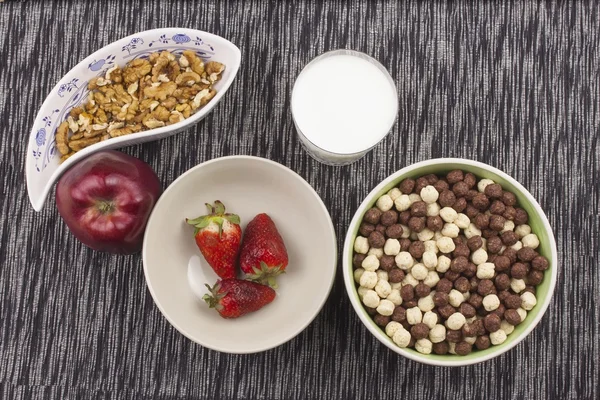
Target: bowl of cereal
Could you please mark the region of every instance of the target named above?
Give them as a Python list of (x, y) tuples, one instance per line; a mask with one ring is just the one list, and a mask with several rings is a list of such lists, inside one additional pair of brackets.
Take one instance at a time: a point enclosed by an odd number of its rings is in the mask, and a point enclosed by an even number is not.
[(30, 200), (35, 210), (40, 211), (50, 190), (58, 178), (70, 167), (83, 158), (100, 150), (118, 148), (159, 139), (176, 134), (201, 121), (216, 106), (232, 83), (239, 69), (241, 54), (236, 46), (222, 37), (198, 30), (179, 28), (160, 28), (137, 33), (114, 42), (93, 53), (70, 70), (50, 92), (40, 109), (33, 124), (28, 143), (26, 166), (27, 187)]
[(462, 366), (486, 361), (511, 349), (527, 336), (540, 321), (551, 300), (557, 277), (557, 250), (551, 227), (542, 209), (530, 193), (512, 177), (489, 165), (471, 160), (446, 158), (423, 161), (404, 168), (391, 175), (373, 189), (359, 207), (349, 227), (342, 256), (345, 285), (353, 307), (369, 331), (390, 349), (410, 359), (428, 364), (444, 366)]

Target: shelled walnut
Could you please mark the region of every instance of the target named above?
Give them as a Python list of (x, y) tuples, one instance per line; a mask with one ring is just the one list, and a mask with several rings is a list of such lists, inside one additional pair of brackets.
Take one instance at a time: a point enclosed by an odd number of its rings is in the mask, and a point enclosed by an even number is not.
[(152, 53), (145, 59), (136, 59), (131, 61), (123, 68), (115, 66), (106, 71), (104, 76), (94, 78), (88, 82), (89, 95), (86, 102), (80, 106), (72, 109), (67, 119), (58, 126), (55, 136), (57, 149), (61, 155), (61, 162), (88, 146), (112, 138), (178, 123), (188, 118), (214, 98), (217, 92), (212, 85), (220, 80), (225, 67), (222, 63), (211, 61), (206, 63), (191, 50), (186, 50), (180, 57), (168, 51)]

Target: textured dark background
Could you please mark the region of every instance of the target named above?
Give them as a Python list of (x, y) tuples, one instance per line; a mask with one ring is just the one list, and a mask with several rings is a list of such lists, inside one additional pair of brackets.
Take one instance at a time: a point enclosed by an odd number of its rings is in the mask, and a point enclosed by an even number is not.
[[(599, 185), (600, 177), (600, 16), (597, 2), (455, 2), (225, 1), (180, 2), (172, 1), (4, 2), (0, 8), (0, 399), (195, 399), (374, 398), (597, 399), (600, 395)], [(540, 202), (553, 226), (559, 249), (559, 277), (555, 295), (545, 317), (530, 336), (510, 352), (484, 364), (452, 369), (421, 365), (396, 355), (371, 337), (352, 310), (342, 284), (341, 267), (328, 303), (313, 323), (291, 342), (262, 354), (238, 356), (217, 353), (190, 342), (170, 326), (155, 307), (145, 285), (140, 256), (120, 257), (88, 251), (69, 234), (50, 199), (42, 213), (34, 213), (28, 201), (24, 179), (25, 148), (32, 120), (50, 89), (73, 65), (97, 49), (135, 31), (170, 26), (198, 28), (224, 36), (241, 47), (243, 61), (239, 75), (222, 102), (208, 118), (182, 135), (123, 150), (150, 162), (166, 186), (187, 169), (207, 159), (234, 154), (250, 154), (272, 159), (297, 171), (318, 191), (331, 212), (341, 249), (345, 231), (360, 201), (384, 177), (404, 166), (433, 157), (453, 156), (479, 160), (500, 168), (520, 181)], [(346, 47), (370, 53), (388, 67), (397, 84), (400, 104), (399, 120), (392, 134), (370, 154), (352, 166), (337, 168), (321, 165), (305, 155), (295, 135), (289, 109), (291, 85), (304, 64), (323, 51)]]

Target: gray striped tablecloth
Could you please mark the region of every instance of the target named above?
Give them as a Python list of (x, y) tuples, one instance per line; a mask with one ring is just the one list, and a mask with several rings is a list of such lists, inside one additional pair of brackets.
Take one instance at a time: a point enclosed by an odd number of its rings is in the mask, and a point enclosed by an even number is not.
[[(600, 370), (599, 164), (600, 142), (600, 14), (597, 2), (498, 2), (244, 1), (116, 1), (56, 2), (48, 1), (4, 2), (0, 7), (0, 397), (4, 399), (265, 399), (394, 398), (417, 399), (598, 399)], [(452, 369), (427, 366), (404, 359), (380, 344), (363, 326), (351, 308), (342, 283), (341, 267), (329, 300), (317, 319), (293, 341), (260, 355), (223, 355), (190, 342), (169, 325), (154, 305), (145, 285), (140, 256), (120, 257), (89, 251), (70, 235), (56, 210), (53, 196), (42, 213), (34, 213), (28, 201), (24, 179), (25, 146), (34, 116), (52, 86), (76, 63), (100, 47), (136, 31), (167, 26), (193, 27), (223, 35), (241, 47), (243, 61), (239, 76), (221, 103), (205, 121), (178, 136), (123, 150), (152, 164), (165, 186), (190, 167), (209, 159), (230, 154), (251, 154), (275, 160), (295, 170), (317, 190), (330, 210), (341, 249), (347, 225), (361, 200), (381, 179), (404, 166), (433, 157), (463, 157), (490, 163), (518, 179), (539, 200), (553, 226), (559, 249), (559, 280), (551, 306), (535, 331), (512, 351), (484, 364)], [(291, 86), (300, 69), (314, 56), (334, 48), (351, 48), (371, 54), (388, 67), (398, 86), (400, 106), (399, 119), (391, 135), (363, 160), (344, 168), (327, 167), (307, 157), (295, 135), (289, 109)]]

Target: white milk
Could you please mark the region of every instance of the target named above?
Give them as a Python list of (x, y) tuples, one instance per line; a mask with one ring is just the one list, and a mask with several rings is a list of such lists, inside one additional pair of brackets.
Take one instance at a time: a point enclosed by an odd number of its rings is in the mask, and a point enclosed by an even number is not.
[(291, 104), (294, 121), (304, 145), (311, 154), (321, 161), (336, 164), (343, 164), (354, 161), (362, 156), (386, 136), (395, 122), (398, 108), (398, 100), (395, 86), (388, 73), (379, 63), (364, 54), (345, 50), (327, 53), (308, 64), (298, 77), (293, 90)]

